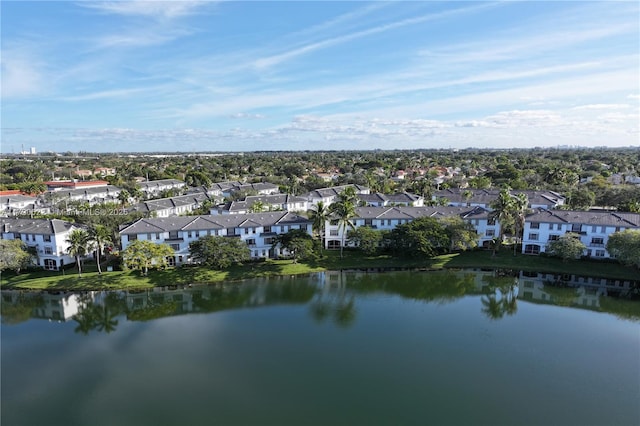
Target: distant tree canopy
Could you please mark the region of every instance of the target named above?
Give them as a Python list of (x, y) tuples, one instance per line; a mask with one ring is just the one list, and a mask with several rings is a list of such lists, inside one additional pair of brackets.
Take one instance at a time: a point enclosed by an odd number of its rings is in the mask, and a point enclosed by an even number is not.
[(614, 233), (609, 237), (607, 244), (607, 248), (608, 252), (622, 263), (630, 266), (634, 266), (640, 269), (640, 230), (627, 230)]
[(444, 226), (437, 219), (430, 217), (423, 217), (414, 220), (408, 223), (399, 225), (388, 233), (386, 244), (391, 251), (397, 255), (413, 257), (422, 256), (433, 257), (446, 251), (450, 246), (450, 241)]
[(348, 242), (353, 244), (363, 252), (368, 255), (373, 255), (379, 252), (384, 238), (384, 231), (377, 230), (367, 227), (359, 227), (359, 228), (348, 231), (347, 236)]
[(206, 235), (189, 244), (190, 251), (193, 261), (215, 269), (224, 269), (234, 264), (238, 264), (250, 260), (250, 250), (245, 242), (238, 238), (234, 238)]

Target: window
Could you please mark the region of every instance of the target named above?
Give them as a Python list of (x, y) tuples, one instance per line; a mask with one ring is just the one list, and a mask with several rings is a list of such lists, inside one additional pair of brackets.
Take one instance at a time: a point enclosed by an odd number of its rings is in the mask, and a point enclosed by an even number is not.
[(495, 236), (495, 230), (491, 229), (487, 229), (485, 235), (489, 237)]
[(200, 237), (200, 231), (195, 231), (195, 237), (198, 238)]
[(169, 239), (178, 239), (178, 231), (170, 231), (169, 234)]
[(137, 239), (137, 235), (128, 235), (128, 241), (136, 241)]
[(339, 235), (338, 230), (330, 230), (330, 234), (328, 235), (333, 236), (337, 236)]
[(605, 251), (603, 250), (596, 250), (595, 253), (595, 257), (604, 257), (605, 255)]
[(155, 235), (155, 239), (158, 240), (160, 239), (160, 233), (156, 233)]
[(251, 246), (255, 246), (256, 244), (256, 240), (254, 239), (247, 239), (246, 241), (247, 245)]
[(592, 233), (596, 233), (597, 231), (597, 226), (593, 225), (595, 226), (592, 226)]
[(364, 222), (364, 226), (366, 226), (371, 227), (372, 225), (372, 219), (365, 219)]
[(540, 253), (540, 247), (541, 246), (537, 245), (530, 244), (525, 246), (525, 254), (536, 254), (536, 255)]
[(187, 236), (188, 238), (192, 238), (192, 231), (188, 231)]
[(264, 226), (264, 232), (267, 233), (272, 232), (271, 230), (271, 226)]
[(592, 237), (591, 244), (594, 245), (604, 245), (604, 239), (600, 237), (594, 237), (593, 239)]
[(170, 247), (175, 251), (179, 251), (180, 249), (180, 245), (178, 244), (170, 244)]
[(539, 225), (541, 224), (534, 222), (532, 222), (530, 226), (531, 229), (539, 229)]
[(538, 240), (538, 236), (540, 236), (536, 233), (531, 233), (530, 232), (528, 240), (529, 239), (530, 240), (536, 241)]
[(44, 249), (44, 254), (48, 255), (52, 255), (53, 253), (52, 247), (48, 246), (45, 246)]
[(548, 241), (555, 241), (559, 239), (559, 235), (549, 235), (549, 237)]
[(43, 238), (44, 242), (51, 242), (51, 236), (49, 235), (44, 235)]
[(577, 233), (581, 232), (581, 228), (582, 228), (580, 224), (573, 224), (572, 227), (572, 232), (576, 232)]
[(146, 235), (146, 239), (149, 240), (151, 240), (151, 233), (147, 233)]
[(265, 244), (273, 244), (274, 238), (268, 237), (269, 238), (265, 238), (264, 241)]

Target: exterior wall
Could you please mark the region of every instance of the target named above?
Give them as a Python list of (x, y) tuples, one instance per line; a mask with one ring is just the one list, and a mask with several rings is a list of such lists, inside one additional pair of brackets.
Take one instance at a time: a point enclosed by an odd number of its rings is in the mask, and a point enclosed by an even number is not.
[[(531, 222), (526, 221), (524, 227), (522, 252), (526, 254), (536, 254), (546, 252), (548, 243), (557, 238), (569, 232), (579, 233), (581, 242), (587, 247), (582, 255), (598, 258), (609, 258), (611, 257), (606, 248), (609, 236), (615, 232), (622, 231), (626, 229), (637, 229), (632, 227), (619, 227), (607, 225), (597, 225), (575, 224), (577, 230), (574, 230), (574, 224), (567, 223)], [(537, 245), (538, 249), (534, 249)], [(577, 226), (580, 227), (578, 231)]]
[[(360, 227), (368, 226), (381, 231), (385, 230), (390, 231), (399, 225), (411, 222), (414, 219), (387, 219), (371, 219), (355, 218), (350, 221), (356, 229)], [(478, 246), (481, 247), (491, 240), (500, 233), (500, 229), (499, 222), (489, 226), (487, 219), (463, 219), (467, 222), (472, 223), (478, 234)], [(348, 232), (350, 228), (344, 229), (337, 224), (327, 221), (325, 225), (325, 248), (337, 248), (342, 244), (343, 233)], [(345, 246), (349, 246), (353, 247), (353, 244), (349, 244), (345, 234), (344, 236)]]
[[(38, 256), (36, 265), (51, 270), (59, 270), (61, 266), (67, 265), (75, 263), (75, 258), (67, 254), (69, 244), (65, 242), (70, 232), (75, 228), (63, 233), (43, 235), (37, 234), (23, 233), (19, 234), (19, 239), (23, 241), (28, 247), (36, 247)], [(13, 232), (2, 233), (2, 239), (12, 240), (16, 239)]]
[[(172, 235), (168, 232), (153, 232), (136, 234), (135, 238), (139, 240), (149, 240), (158, 244), (166, 243), (175, 250), (175, 264), (191, 263), (189, 248), (189, 244), (207, 235), (231, 237), (238, 237), (247, 244), (251, 251), (250, 255), (252, 259), (275, 257), (289, 254), (277, 247), (273, 247), (272, 240), (276, 235), (285, 233), (294, 229), (305, 229), (310, 236), (312, 232), (311, 223), (298, 224), (272, 225), (265, 230), (265, 226), (253, 226), (215, 229), (181, 230)], [(121, 243), (123, 251), (131, 242), (128, 234), (121, 234)]]

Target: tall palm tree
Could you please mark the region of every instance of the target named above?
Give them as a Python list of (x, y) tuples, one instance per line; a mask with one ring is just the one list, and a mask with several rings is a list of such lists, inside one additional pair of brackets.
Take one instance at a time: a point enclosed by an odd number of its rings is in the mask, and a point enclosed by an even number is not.
[(66, 240), (66, 243), (69, 244), (68, 251), (69, 255), (74, 256), (76, 260), (79, 274), (81, 276), (82, 271), (81, 258), (85, 256), (89, 250), (90, 242), (89, 235), (86, 230), (82, 229), (76, 229), (71, 232)]
[(101, 268), (100, 261), (102, 253), (104, 246), (112, 241), (111, 235), (110, 231), (106, 227), (102, 225), (97, 224), (89, 230), (89, 240), (94, 246), (96, 254), (96, 261), (99, 275), (102, 273)]
[(339, 201), (330, 205), (330, 209), (331, 217), (338, 221), (338, 229), (342, 231), (342, 239), (340, 249), (340, 256), (342, 259), (344, 245), (347, 232), (347, 228), (351, 229), (355, 229), (354, 225), (350, 220), (356, 216), (355, 204), (346, 197)]
[(522, 241), (522, 233), (524, 229), (525, 216), (526, 216), (528, 210), (529, 200), (525, 193), (520, 193), (513, 197), (512, 204), (512, 218), (514, 226), (514, 232), (516, 240), (516, 244), (514, 244), (514, 257), (516, 254), (517, 245), (518, 241)]
[(489, 206), (493, 209), (489, 214), (489, 220), (493, 221), (494, 220), (500, 222), (500, 228), (499, 241), (502, 242), (504, 236), (504, 232), (507, 227), (511, 225), (512, 221), (513, 199), (508, 189), (502, 189), (500, 192), (498, 198)]
[(325, 235), (326, 221), (329, 220), (330, 212), (328, 207), (321, 200), (308, 211), (308, 216), (312, 223), (312, 228), (314, 232), (316, 232), (320, 239), (321, 245), (321, 254), (325, 243)]

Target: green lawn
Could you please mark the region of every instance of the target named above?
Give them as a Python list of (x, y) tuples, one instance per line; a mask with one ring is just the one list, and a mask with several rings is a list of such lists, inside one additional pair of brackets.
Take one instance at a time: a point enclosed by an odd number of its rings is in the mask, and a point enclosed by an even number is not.
[(558, 259), (538, 256), (514, 255), (506, 250), (493, 257), (491, 251), (477, 251), (446, 255), (430, 259), (405, 258), (401, 259), (385, 256), (368, 257), (356, 251), (345, 251), (342, 259), (337, 251), (324, 251), (324, 258), (295, 264), (290, 260), (272, 260), (235, 266), (223, 271), (212, 270), (204, 267), (181, 267), (164, 270), (151, 270), (146, 278), (133, 271), (123, 271), (105, 272), (100, 276), (97, 272), (95, 264), (86, 265), (81, 277), (77, 275), (77, 270), (71, 269), (61, 272), (37, 271), (17, 275), (10, 273), (1, 274), (1, 289), (56, 290), (95, 290), (142, 289), (157, 286), (181, 285), (241, 280), (262, 277), (303, 274), (326, 270), (415, 268), (422, 269), (465, 268), (495, 268), (541, 272), (574, 274), (610, 278), (639, 280), (640, 272), (636, 269), (628, 268), (617, 264), (592, 261), (581, 261), (563, 262)]

